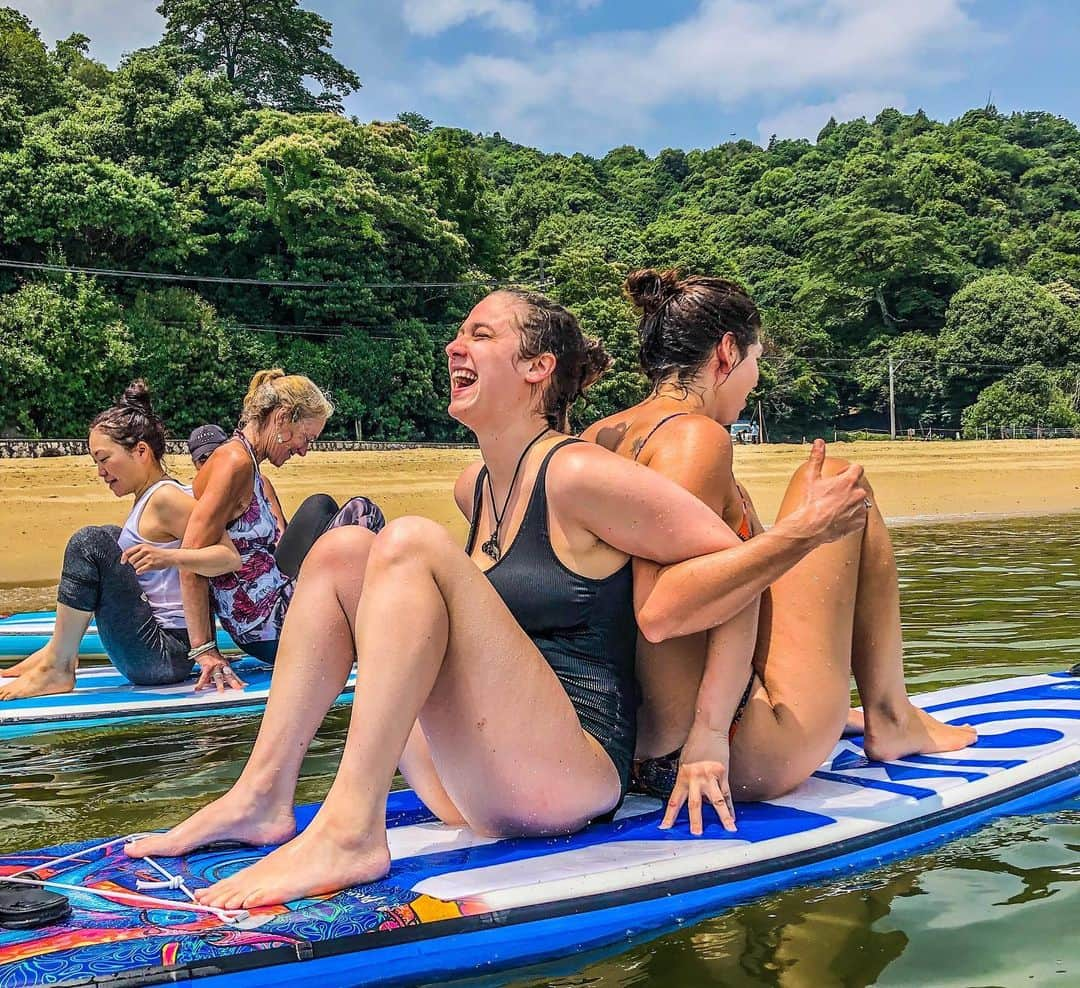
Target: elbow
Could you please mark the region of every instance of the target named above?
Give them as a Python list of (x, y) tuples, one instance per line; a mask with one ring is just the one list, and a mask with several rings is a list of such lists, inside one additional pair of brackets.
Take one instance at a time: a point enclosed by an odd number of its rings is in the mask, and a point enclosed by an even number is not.
[(651, 599), (644, 603), (637, 613), (637, 621), (639, 632), (650, 644), (659, 644), (677, 635), (677, 629), (672, 615)]

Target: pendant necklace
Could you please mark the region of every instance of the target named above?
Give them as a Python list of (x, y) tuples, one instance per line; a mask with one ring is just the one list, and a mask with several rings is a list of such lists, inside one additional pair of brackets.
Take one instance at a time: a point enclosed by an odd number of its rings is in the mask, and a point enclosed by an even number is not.
[(499, 544), (499, 535), (501, 524), (506, 512), (508, 504), (526, 455), (533, 446), (551, 430), (547, 426), (527, 444), (518, 459), (501, 511), (497, 509), (495, 497), (492, 485), (490, 471), (486, 472), (486, 480), (491, 503), (492, 512), (495, 524), (491, 536), (482, 544), (481, 549), (493, 561), (498, 562), (501, 557), (501, 550)]

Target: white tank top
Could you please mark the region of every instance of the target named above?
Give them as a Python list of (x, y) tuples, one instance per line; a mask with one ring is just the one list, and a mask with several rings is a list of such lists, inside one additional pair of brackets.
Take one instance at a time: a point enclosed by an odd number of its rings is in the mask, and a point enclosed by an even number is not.
[[(163, 629), (184, 629), (186, 625), (181, 596), (179, 572), (175, 567), (148, 571), (137, 576), (139, 584), (157, 622)], [(136, 502), (122, 528), (118, 541), (121, 551), (138, 544), (145, 544), (161, 548), (177, 548), (182, 544), (180, 539), (167, 542), (153, 542), (142, 537), (139, 533), (139, 525), (144, 508), (158, 488), (165, 484), (174, 484), (190, 496), (193, 489), (171, 478), (164, 478), (150, 486)]]

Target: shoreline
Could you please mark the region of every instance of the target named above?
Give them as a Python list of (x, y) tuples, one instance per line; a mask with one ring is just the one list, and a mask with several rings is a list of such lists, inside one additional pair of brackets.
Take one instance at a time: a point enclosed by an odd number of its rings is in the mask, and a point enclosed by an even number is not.
[[(1053, 440), (1006, 440), (924, 443), (919, 441), (830, 443), (830, 454), (862, 464), (874, 488), (874, 497), (891, 527), (973, 523), (1080, 512), (1080, 439)], [(98, 480), (88, 457), (71, 456), (0, 460), (0, 561), (0, 612), (52, 609), (66, 539), (84, 525), (121, 524), (130, 507), (129, 499), (117, 500)], [(268, 471), (288, 515), (310, 494), (322, 490), (341, 502), (355, 494), (365, 494), (379, 503), (388, 519), (415, 513), (444, 524), (460, 542), (468, 529), (453, 500), (452, 488), (459, 471), (479, 457), (477, 449), (417, 447), (403, 450), (315, 452)], [(809, 455), (809, 445), (735, 446), (735, 474), (748, 490), (764, 523), (774, 520), (790, 475)], [(166, 462), (172, 473), (185, 482), (193, 473), (186, 457), (173, 455)]]

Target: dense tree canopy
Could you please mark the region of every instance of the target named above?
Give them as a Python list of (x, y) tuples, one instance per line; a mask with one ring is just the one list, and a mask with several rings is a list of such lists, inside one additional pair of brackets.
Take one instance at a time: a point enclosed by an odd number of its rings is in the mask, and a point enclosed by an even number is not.
[(248, 373), (269, 362), (307, 373), (333, 392), (338, 410), (328, 435), (446, 439), (462, 433), (445, 417), (446, 373), (441, 346), (489, 280), (541, 285), (572, 308), (613, 354), (614, 366), (575, 411), (578, 426), (643, 397), (647, 388), (637, 366), (636, 320), (620, 286), (633, 266), (668, 265), (735, 278), (748, 286), (763, 311), (767, 346), (758, 393), (771, 436), (797, 436), (834, 426), (882, 428), (887, 422), (888, 362), (892, 357), (899, 426), (975, 430), (1012, 415), (1020, 423), (1073, 422), (1080, 388), (1080, 133), (1070, 121), (1041, 112), (1002, 114), (989, 106), (945, 123), (886, 107), (872, 120), (830, 121), (815, 141), (772, 139), (765, 148), (743, 140), (703, 150), (665, 149), (655, 156), (624, 146), (602, 156), (549, 154), (502, 139), (439, 126), (405, 109), (394, 122), (361, 124), (334, 111), (358, 79), (330, 56), (330, 24), (292, 0), (163, 0), (168, 29), (160, 45), (133, 53), (114, 71), (94, 60), (90, 39), (78, 33), (49, 49), (23, 14), (0, 8), (0, 259), (307, 284), (319, 287), (109, 279), (0, 270), (0, 429), (25, 434), (76, 435), (132, 373), (148, 376), (176, 433), (201, 420), (233, 421)]
[[(341, 99), (361, 85), (357, 75), (330, 55), (332, 25), (322, 17), (299, 6), (298, 0), (163, 0), (156, 10), (167, 20), (163, 46), (187, 55), (206, 73), (220, 73), (254, 104), (298, 112), (323, 110), (341, 111)], [(313, 79), (323, 87), (322, 93), (311, 93), (305, 80)]]

